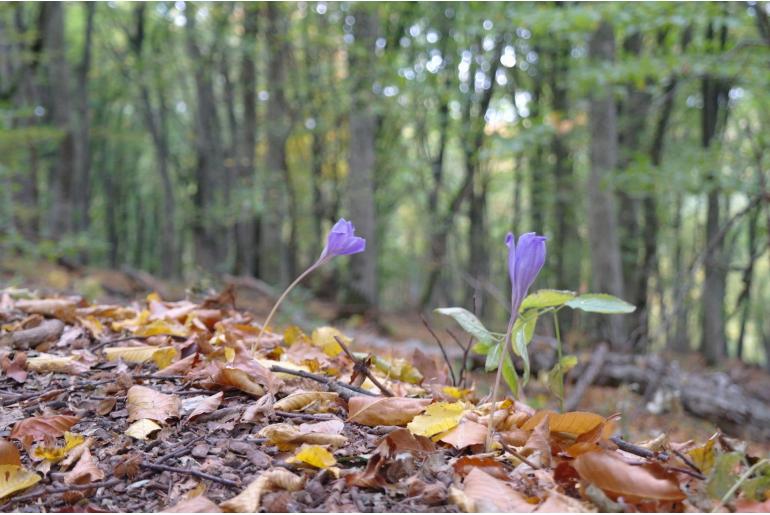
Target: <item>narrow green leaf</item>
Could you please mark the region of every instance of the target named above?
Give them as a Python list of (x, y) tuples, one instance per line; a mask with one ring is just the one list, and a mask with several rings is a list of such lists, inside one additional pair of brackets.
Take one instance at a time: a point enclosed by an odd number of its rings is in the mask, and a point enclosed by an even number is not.
[(530, 309), (539, 309), (560, 306), (572, 299), (576, 298), (576, 293), (571, 291), (563, 290), (543, 289), (535, 292), (527, 296), (522, 302), (521, 309), (523, 311)]
[(610, 314), (626, 314), (635, 311), (636, 307), (614, 296), (607, 294), (583, 294), (565, 303), (565, 305), (574, 309), (579, 309), (588, 312)]
[(485, 371), (489, 372), (497, 369), (499, 365), (502, 350), (503, 346), (503, 343), (497, 343), (496, 345), (492, 346), (486, 356), (485, 367)]
[(459, 307), (450, 307), (448, 308), (439, 308), (435, 310), (438, 313), (452, 318), (467, 332), (481, 342), (491, 344), (497, 340), (492, 333), (488, 330), (474, 314), (463, 308)]
[(509, 353), (506, 351), (503, 362), (503, 366), (502, 373), (503, 377), (510, 389), (514, 396), (514, 397), (518, 397), (518, 376), (515, 368), (513, 364)]

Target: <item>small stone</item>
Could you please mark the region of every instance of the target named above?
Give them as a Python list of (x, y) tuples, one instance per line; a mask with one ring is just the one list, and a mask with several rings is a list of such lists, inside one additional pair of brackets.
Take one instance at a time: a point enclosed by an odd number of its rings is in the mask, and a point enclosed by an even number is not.
[(249, 453), (254, 447), (254, 445), (247, 442), (241, 441), (231, 441), (229, 444), (229, 449), (234, 452), (239, 454), (243, 454), (245, 455)]
[(193, 447), (191, 451), (191, 455), (196, 458), (204, 458), (208, 455), (210, 447), (209, 445), (204, 443), (200, 443)]

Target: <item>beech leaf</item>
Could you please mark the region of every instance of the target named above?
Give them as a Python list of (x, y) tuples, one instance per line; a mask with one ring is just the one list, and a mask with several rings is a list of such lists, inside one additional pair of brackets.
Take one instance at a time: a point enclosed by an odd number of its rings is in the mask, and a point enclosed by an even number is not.
[(348, 403), (349, 416), (348, 421), (355, 422), (366, 426), (389, 425), (406, 425), (416, 416), (422, 412), (431, 403), (431, 399), (422, 399), (399, 397), (389, 397), (383, 398), (364, 396), (351, 397)]

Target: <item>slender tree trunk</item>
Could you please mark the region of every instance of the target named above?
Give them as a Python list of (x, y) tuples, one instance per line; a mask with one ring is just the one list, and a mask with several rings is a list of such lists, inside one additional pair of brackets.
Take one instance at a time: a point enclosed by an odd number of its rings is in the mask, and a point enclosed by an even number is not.
[(362, 6), (354, 12), (355, 21), (354, 28), (355, 45), (350, 49), (348, 67), (352, 83), (353, 101), (349, 118), (350, 144), (348, 161), (349, 169), (347, 189), (349, 216), (356, 225), (359, 234), (367, 240), (367, 254), (351, 256), (351, 281), (348, 303), (359, 310), (378, 305), (378, 242), (376, 237), (377, 223), (374, 192), (375, 174), (375, 150), (377, 126), (377, 116), (373, 108), (374, 98), (371, 92), (374, 79), (373, 72), (375, 68), (375, 42), (379, 34), (379, 21), (376, 11), (369, 6)]
[[(258, 30), (258, 10), (254, 4), (245, 4), (244, 9), (244, 32), (242, 42), (241, 74), (243, 115), (241, 148), (243, 153), (238, 167), (239, 175), (239, 188), (248, 193), (253, 193), (256, 175), (257, 116), (256, 97), (256, 70), (255, 59)], [(243, 199), (239, 212), (239, 218), (236, 224), (237, 250), (236, 259), (236, 270), (239, 274), (252, 275), (257, 272), (255, 229), (258, 222), (256, 218), (254, 202), (250, 195)]]
[[(725, 327), (724, 299), (726, 291), (726, 277), (727, 271), (724, 254), (724, 238), (719, 236), (722, 217), (721, 212), (721, 192), (718, 182), (718, 172), (712, 169), (707, 176), (709, 190), (707, 195), (706, 244), (706, 252), (704, 262), (704, 278), (702, 294), (702, 335), (700, 349), (708, 363), (712, 365), (719, 363), (724, 356)], [(707, 75), (701, 81), (703, 105), (701, 113), (701, 144), (705, 152), (710, 149), (718, 130), (721, 112), (727, 109), (727, 95), (729, 88), (719, 79)], [(707, 40), (714, 40), (713, 23), (709, 23), (706, 36)], [(726, 36), (726, 27), (722, 32), (722, 48), (724, 48)]]
[(74, 188), (76, 159), (75, 136), (73, 132), (71, 82), (71, 71), (67, 56), (67, 47), (65, 37), (64, 16), (65, 4), (57, 2), (44, 2), (40, 8), (39, 27), (42, 37), (43, 53), (46, 57), (45, 103), (49, 122), (62, 132), (57, 155), (51, 170), (52, 209), (49, 214), (49, 229), (55, 239), (73, 231), (74, 210), (72, 194)]
[(277, 3), (269, 3), (265, 7), (268, 27), (267, 31), (268, 71), (269, 78), (268, 85), (269, 101), (267, 111), (267, 118), (270, 122), (267, 128), (267, 150), (264, 174), (260, 238), (260, 261), (259, 276), (269, 284), (285, 285), (288, 279), (287, 251), (283, 236), (284, 225), (288, 214), (286, 180), (286, 144), (290, 131), (285, 90), (287, 86), (288, 47), (287, 16), (282, 5)]
[(227, 202), (222, 193), (227, 189), (227, 172), (224, 167), (223, 146), (221, 136), (221, 125), (217, 111), (217, 100), (215, 95), (210, 67), (210, 56), (204, 57), (196, 39), (195, 9), (193, 4), (187, 4), (186, 45), (194, 70), (197, 105), (196, 118), (196, 152), (197, 156), (196, 175), (196, 190), (194, 199), (197, 211), (193, 227), (196, 262), (206, 270), (222, 270), (222, 266), (227, 254), (225, 235), (226, 231), (218, 215), (218, 210)]
[[(624, 287), (614, 192), (607, 182), (614, 172), (618, 163), (618, 136), (615, 103), (610, 90), (607, 86), (604, 91), (593, 94), (590, 104), (590, 132), (591, 136), (590, 153), (591, 168), (588, 183), (588, 210), (591, 253), (592, 277), (595, 291), (608, 293), (624, 298)], [(608, 21), (603, 21), (591, 38), (589, 45), (589, 56), (599, 62), (611, 63), (615, 60), (615, 50), (614, 30)], [(600, 318), (598, 328), (601, 336), (609, 340), (614, 349), (629, 350), (628, 337), (625, 327), (625, 320), (620, 315)]]
[[(75, 230), (79, 232), (86, 231), (90, 228), (90, 218), (89, 211), (92, 185), (91, 176), (91, 151), (89, 93), (89, 74), (91, 66), (94, 19), (97, 3), (86, 3), (82, 5), (85, 10), (85, 33), (82, 57), (76, 73), (76, 93), (75, 98), (77, 127), (75, 141), (76, 168), (72, 194), (74, 200)], [(82, 260), (87, 256), (83, 255)]]

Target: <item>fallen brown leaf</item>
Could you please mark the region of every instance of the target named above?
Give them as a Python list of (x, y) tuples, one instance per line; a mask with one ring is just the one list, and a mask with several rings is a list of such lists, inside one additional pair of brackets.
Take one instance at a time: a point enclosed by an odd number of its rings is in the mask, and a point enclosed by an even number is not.
[(349, 416), (348, 421), (370, 426), (387, 425), (406, 425), (416, 416), (421, 413), (431, 403), (431, 399), (421, 399), (401, 397), (387, 397), (383, 398), (364, 396), (351, 397), (348, 402)]
[(19, 440), (23, 442), (27, 445), (32, 442), (38, 441), (47, 438), (57, 438), (61, 436), (80, 420), (79, 417), (64, 415), (54, 415), (52, 416), (40, 416), (27, 418), (16, 423), (11, 431), (10, 438)]
[(475, 468), (468, 473), (463, 483), (463, 491), (470, 504), (466, 507), (469, 511), (484, 512), (492, 511), (513, 513), (532, 512), (536, 507), (527, 502), (523, 495), (513, 490), (509, 484), (488, 474), (481, 469)]
[(64, 476), (64, 482), (69, 485), (80, 484), (85, 484), (98, 481), (104, 478), (104, 472), (98, 466), (96, 462), (93, 458), (88, 448), (85, 448), (80, 456), (80, 458), (74, 468)]
[(441, 442), (447, 443), (458, 449), (462, 449), (469, 446), (482, 444), (486, 441), (487, 426), (471, 421), (462, 421), (459, 425), (443, 434), (440, 439)]
[(166, 508), (163, 512), (172, 513), (218, 513), (223, 511), (219, 507), (209, 499), (202, 495), (198, 495), (189, 499), (185, 499), (170, 507)]
[(610, 496), (622, 496), (628, 501), (634, 499), (675, 500), (681, 500), (686, 497), (680, 488), (675, 475), (666, 472), (661, 467), (652, 465), (634, 466), (625, 462), (615, 453), (607, 451), (600, 451), (586, 453), (579, 456), (573, 461), (573, 466), (577, 471), (583, 481), (594, 484)]
[(127, 391), (127, 400), (128, 422), (144, 419), (149, 419), (163, 422), (170, 418), (179, 416), (180, 408), (180, 398), (176, 395), (169, 395), (158, 392), (150, 388), (138, 385), (134, 385)]
[(262, 473), (258, 478), (253, 481), (238, 495), (220, 504), (220, 508), (227, 512), (252, 513), (258, 512), (262, 495), (266, 492), (279, 489), (291, 491), (298, 491), (304, 486), (304, 479), (284, 469), (274, 469)]

